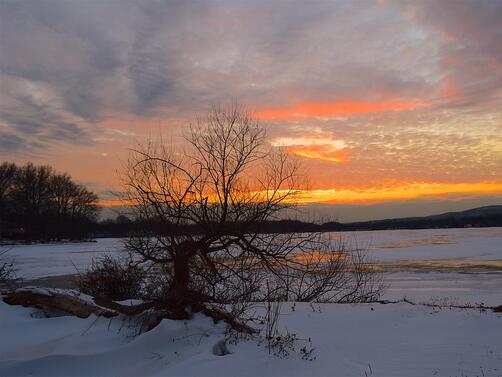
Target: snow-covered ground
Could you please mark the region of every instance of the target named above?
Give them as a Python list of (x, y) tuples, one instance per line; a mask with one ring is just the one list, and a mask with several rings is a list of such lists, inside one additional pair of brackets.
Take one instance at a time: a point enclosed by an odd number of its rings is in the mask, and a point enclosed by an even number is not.
[[(404, 296), (416, 300), (427, 300), (434, 296), (446, 297), (459, 302), (482, 302), (489, 305), (502, 305), (502, 228), (470, 228), (465, 229), (396, 230), (388, 231), (358, 232), (349, 232), (331, 235), (335, 238), (341, 237), (350, 244), (367, 248), (370, 255), (384, 264), (389, 285), (385, 298), (398, 299)], [(99, 239), (94, 242), (12, 246), (7, 255), (16, 263), (19, 276), (28, 279), (71, 274), (75, 274), (79, 270), (84, 270), (90, 265), (92, 258), (108, 254), (119, 255), (124, 252), (121, 239)]]
[[(423, 306), (413, 306), (405, 303), (385, 305), (356, 304), (352, 305), (331, 304), (321, 305), (296, 304), (294, 312), (291, 304), (283, 304), (279, 325), (283, 332), (297, 333), (298, 338), (311, 339), (315, 361), (302, 360), (300, 352), (292, 352), (285, 358), (269, 355), (265, 343), (252, 339), (227, 345), (231, 354), (220, 356), (213, 355), (213, 346), (224, 339), (224, 323), (215, 325), (206, 317), (197, 314), (191, 322), (165, 320), (153, 330), (136, 337), (131, 336), (133, 329), (119, 318), (110, 319), (98, 318), (79, 319), (72, 317), (34, 318), (32, 309), (9, 306), (0, 301), (0, 376), (6, 376), (207, 376), (341, 376), (423, 377), (428, 376), (488, 377), (502, 375), (502, 315), (491, 312), (452, 309), (436, 310)], [(297, 341), (297, 350), (305, 345), (305, 341)]]
[[(119, 317), (108, 319), (91, 316), (87, 319), (68, 317), (44, 318), (32, 309), (8, 305), (0, 300), (0, 376), (299, 376), (356, 376), (413, 377), (436, 376), (481, 377), (502, 376), (502, 314), (474, 309), (435, 309), (424, 305), (396, 304), (325, 304), (321, 305), (283, 304), (279, 321), (280, 332), (297, 334), (296, 351), (283, 358), (269, 354), (263, 340), (254, 338), (227, 345), (231, 354), (216, 357), (212, 348), (224, 338), (225, 324), (216, 324), (200, 314), (190, 321), (165, 321), (149, 332), (135, 337), (137, 326)], [(372, 257), (380, 262), (385, 271), (389, 288), (384, 298), (398, 299), (404, 296), (416, 301), (466, 303), (502, 305), (502, 228), (361, 232), (342, 233), (343, 238), (368, 248)], [(88, 267), (93, 257), (111, 253), (124, 253), (120, 239), (101, 239), (96, 242), (16, 246), (11, 248), (8, 254), (17, 264), (19, 276), (30, 279), (71, 274)], [(312, 361), (302, 360), (299, 349), (305, 345), (315, 348)]]

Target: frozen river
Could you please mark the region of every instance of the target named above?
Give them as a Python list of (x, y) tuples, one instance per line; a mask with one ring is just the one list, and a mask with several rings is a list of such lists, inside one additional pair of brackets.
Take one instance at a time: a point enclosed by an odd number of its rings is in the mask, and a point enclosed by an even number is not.
[[(389, 287), (385, 296), (390, 299), (398, 299), (404, 296), (416, 300), (428, 300), (432, 297), (445, 297), (453, 301), (476, 303), (483, 302), (490, 305), (502, 305), (502, 228), (470, 228), (465, 229), (396, 230), (384, 231), (346, 232), (332, 235), (336, 238), (341, 237), (348, 243), (367, 249), (372, 258), (380, 263), (386, 274)], [(120, 254), (124, 252), (121, 239), (99, 239), (95, 242), (69, 243), (34, 245), (18, 245), (9, 247), (8, 258), (14, 261), (18, 270), (17, 275), (28, 280), (51, 276), (74, 274), (88, 267), (93, 258), (108, 254)]]

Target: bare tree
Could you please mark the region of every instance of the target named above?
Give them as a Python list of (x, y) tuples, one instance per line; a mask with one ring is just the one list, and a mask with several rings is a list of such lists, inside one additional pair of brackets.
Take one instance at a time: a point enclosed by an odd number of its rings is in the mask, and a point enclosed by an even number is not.
[(0, 232), (4, 230), (5, 226), (10, 227), (17, 235), (28, 239), (81, 238), (87, 233), (90, 223), (94, 221), (98, 211), (96, 195), (81, 185), (75, 184), (69, 175), (56, 173), (50, 166), (36, 166), (31, 163), (20, 166), (10, 163), (1, 163), (0, 168)]
[(80, 238), (87, 233), (85, 228), (91, 222), (95, 220), (98, 211), (97, 202), (98, 198), (96, 194), (88, 190), (84, 186), (74, 183), (68, 174), (52, 174), (50, 181), (50, 194), (48, 198), (49, 206), (49, 214), (55, 226), (51, 228), (54, 237), (60, 239), (65, 236), (72, 238)]
[(363, 250), (355, 246), (351, 247), (343, 238), (329, 238), (329, 242), (318, 242), (319, 250), (302, 252), (289, 259), (282, 269), (281, 275), (273, 280), (271, 284), (273, 297), (271, 299), (275, 300), (301, 302), (326, 302), (346, 303), (369, 302), (378, 300), (386, 287), (382, 273), (376, 270), (374, 263)]
[[(292, 271), (307, 265), (297, 255), (309, 255), (328, 248), (330, 240), (317, 233), (270, 233), (267, 229), (268, 222), (277, 219), (284, 210), (295, 209), (302, 180), (298, 165), (280, 150), (266, 149), (264, 129), (250, 115), (237, 105), (228, 109), (214, 108), (212, 112), (192, 125), (185, 139), (188, 147), (181, 151), (162, 141), (151, 141), (145, 146), (134, 150), (128, 165), (126, 181), (127, 199), (135, 203), (136, 215), (147, 228), (128, 239), (127, 247), (148, 270), (164, 273), (166, 290), (159, 297), (156, 304), (176, 317), (187, 317), (188, 307), (193, 310), (209, 303), (226, 303), (249, 297), (252, 292), (259, 291), (264, 281), (274, 278), (277, 287), (286, 287)], [(344, 259), (340, 257), (328, 267), (333, 270), (327, 276), (331, 280)], [(314, 300), (327, 290), (323, 289), (310, 293), (306, 299)]]
[(0, 239), (2, 232), (4, 223), (9, 214), (7, 210), (8, 210), (8, 206), (9, 194), (17, 173), (15, 164), (6, 162), (3, 162), (0, 166)]
[(21, 225), (28, 238), (36, 239), (42, 238), (45, 233), (48, 226), (45, 216), (49, 208), (50, 184), (51, 177), (54, 172), (51, 166), (36, 166), (31, 163), (28, 163), (18, 169), (16, 178), (12, 185), (11, 194), (13, 206), (13, 211), (15, 214), (16, 222)]
[(12, 163), (7, 162), (3, 162), (0, 166), (0, 200), (2, 200), (6, 194), (15, 178), (16, 174), (16, 165)]

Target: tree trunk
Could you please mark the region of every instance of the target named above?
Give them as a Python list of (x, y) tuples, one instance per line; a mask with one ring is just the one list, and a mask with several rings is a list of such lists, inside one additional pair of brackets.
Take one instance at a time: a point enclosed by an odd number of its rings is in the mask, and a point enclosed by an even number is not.
[(186, 250), (180, 250), (176, 255), (174, 259), (174, 266), (173, 264), (174, 272), (173, 281), (170, 290), (168, 300), (169, 311), (176, 317), (185, 318), (189, 315), (185, 309), (192, 303), (189, 287), (190, 283), (189, 264), (191, 256)]
[(188, 293), (190, 277), (189, 276), (189, 258), (185, 255), (177, 255), (174, 261), (174, 273), (172, 291), (173, 296), (182, 298)]

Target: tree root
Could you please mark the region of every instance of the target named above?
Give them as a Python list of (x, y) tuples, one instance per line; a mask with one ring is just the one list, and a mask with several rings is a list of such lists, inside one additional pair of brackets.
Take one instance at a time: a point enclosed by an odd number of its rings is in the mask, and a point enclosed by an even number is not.
[(222, 321), (226, 322), (232, 329), (238, 332), (252, 335), (257, 333), (259, 331), (243, 323), (236, 320), (236, 318), (229, 313), (217, 308), (205, 306), (201, 304), (197, 304), (192, 307), (195, 312), (202, 312), (207, 316), (212, 318), (215, 323)]
[(141, 332), (145, 332), (154, 328), (164, 319), (189, 319), (191, 315), (186, 309), (190, 308), (192, 312), (200, 312), (212, 318), (214, 322), (224, 321), (235, 331), (248, 334), (257, 334), (257, 330), (240, 322), (231, 314), (220, 309), (199, 303), (179, 305), (172, 302), (154, 301), (130, 306), (117, 303), (109, 299), (98, 297), (93, 298), (94, 304), (68, 293), (46, 289), (34, 288), (24, 288), (8, 293), (3, 297), (3, 301), (10, 305), (21, 305), (25, 307), (33, 307), (54, 310), (81, 318), (87, 318), (92, 314), (100, 317), (111, 318), (120, 314), (131, 317), (138, 316), (144, 318), (141, 327)]

